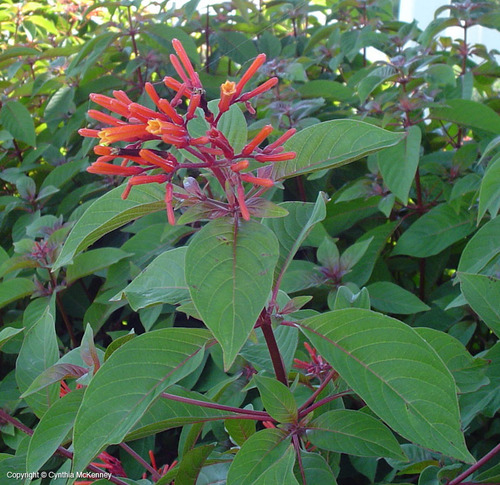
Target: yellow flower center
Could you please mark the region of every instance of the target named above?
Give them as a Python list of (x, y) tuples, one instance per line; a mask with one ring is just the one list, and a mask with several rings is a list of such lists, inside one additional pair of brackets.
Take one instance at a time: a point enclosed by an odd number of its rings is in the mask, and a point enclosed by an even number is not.
[(221, 94), (228, 96), (235, 94), (236, 90), (236, 86), (235, 82), (227, 81), (221, 85)]

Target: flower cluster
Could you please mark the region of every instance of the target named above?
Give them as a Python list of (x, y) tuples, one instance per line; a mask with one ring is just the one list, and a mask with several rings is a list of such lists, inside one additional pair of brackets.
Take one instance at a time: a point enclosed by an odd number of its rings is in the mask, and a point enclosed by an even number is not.
[(316, 349), (312, 347), (306, 342), (304, 342), (304, 346), (309, 354), (311, 360), (308, 362), (294, 358), (294, 367), (305, 370), (307, 376), (317, 377), (321, 380), (332, 368), (329, 363), (324, 360), (319, 354), (318, 356)]
[[(244, 87), (266, 60), (265, 54), (259, 54), (238, 82), (227, 81), (221, 85), (218, 112), (214, 114), (209, 108), (200, 79), (180, 41), (174, 39), (172, 43), (176, 54), (170, 55), (170, 60), (180, 79), (165, 77), (163, 83), (176, 94), (171, 100), (161, 99), (152, 83), (145, 83), (145, 90), (157, 109), (152, 109), (134, 102), (122, 91), (113, 91), (113, 97), (96, 94), (89, 95), (92, 101), (110, 111), (113, 115), (92, 109), (88, 111), (88, 116), (107, 126), (101, 129), (82, 129), (78, 132), (83, 136), (99, 138), (99, 144), (93, 149), (99, 157), (87, 170), (91, 173), (130, 177), (122, 198), (127, 197), (133, 185), (156, 183), (166, 184), (165, 199), (169, 223), (175, 224), (173, 200), (180, 201), (185, 207), (201, 203), (207, 208), (212, 208), (212, 218), (229, 214), (249, 220), (252, 214), (252, 203), (248, 203), (250, 198), (259, 195), (274, 185), (274, 181), (269, 178), (269, 166), (259, 167), (254, 175), (249, 165), (253, 161), (263, 163), (289, 160), (295, 157), (295, 152), (284, 152), (283, 144), (295, 133), (294, 129), (289, 130), (276, 140), (263, 148), (259, 147), (273, 131), (272, 125), (267, 125), (237, 153), (218, 125), (221, 116), (236, 103), (243, 103), (251, 114), (255, 112), (249, 100), (275, 86), (278, 80), (275, 76), (251, 91), (244, 93)], [(226, 194), (227, 203), (208, 198), (191, 176), (183, 189), (172, 184), (173, 175), (180, 169), (210, 170)], [(203, 136), (192, 137), (188, 129), (189, 121), (200, 116), (204, 117), (208, 128)], [(171, 147), (191, 155), (181, 161), (169, 151)], [(147, 148), (142, 146), (147, 142), (156, 142), (156, 146)], [(187, 104), (184, 114), (179, 113), (178, 109)], [(110, 146), (125, 141), (125, 146)], [(244, 183), (250, 184), (250, 189), (245, 188)]]

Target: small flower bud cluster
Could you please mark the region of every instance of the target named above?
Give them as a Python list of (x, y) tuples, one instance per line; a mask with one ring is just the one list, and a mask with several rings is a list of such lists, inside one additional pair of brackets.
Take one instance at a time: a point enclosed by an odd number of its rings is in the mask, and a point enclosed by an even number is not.
[[(251, 216), (251, 211), (246, 202), (255, 187), (260, 193), (274, 186), (274, 181), (261, 175), (251, 173), (251, 160), (261, 163), (291, 160), (295, 157), (295, 152), (284, 152), (283, 144), (296, 132), (290, 129), (275, 141), (262, 148), (259, 147), (273, 131), (272, 125), (267, 125), (238, 153), (217, 125), (222, 116), (236, 103), (244, 103), (250, 112), (254, 112), (249, 102), (252, 98), (273, 88), (278, 82), (278, 78), (272, 78), (249, 92), (243, 92), (246, 85), (266, 60), (265, 54), (259, 54), (238, 82), (227, 81), (221, 85), (218, 113), (212, 113), (209, 109), (201, 81), (180, 41), (175, 38), (172, 42), (176, 54), (170, 55), (170, 60), (181, 81), (168, 76), (163, 80), (164, 84), (176, 94), (170, 101), (159, 96), (152, 83), (145, 83), (145, 90), (157, 109), (152, 109), (134, 102), (122, 91), (113, 91), (113, 97), (91, 93), (90, 100), (108, 110), (111, 114), (92, 109), (88, 111), (89, 117), (107, 126), (101, 129), (83, 128), (79, 132), (82, 136), (98, 138), (100, 143), (93, 149), (99, 157), (87, 170), (91, 173), (113, 176), (130, 177), (122, 197), (127, 198), (133, 186), (150, 183), (166, 184), (165, 199), (169, 223), (175, 224), (174, 201), (178, 200), (188, 206), (206, 198), (201, 190), (194, 192), (184, 191), (176, 192), (171, 179), (180, 168), (211, 171), (226, 193), (227, 203), (221, 212), (221, 202), (217, 201), (217, 216), (229, 214), (248, 220)], [(202, 115), (209, 126), (204, 136), (192, 137), (188, 129), (189, 121)], [(181, 162), (171, 153), (169, 146), (190, 154), (186, 162)], [(158, 148), (143, 148), (144, 142), (157, 142)], [(178, 108), (186, 104), (187, 108), (184, 114), (179, 113)], [(110, 147), (116, 143), (127, 144), (120, 147)], [(245, 189), (244, 183), (252, 184), (250, 190)], [(162, 143), (168, 146), (162, 150)]]

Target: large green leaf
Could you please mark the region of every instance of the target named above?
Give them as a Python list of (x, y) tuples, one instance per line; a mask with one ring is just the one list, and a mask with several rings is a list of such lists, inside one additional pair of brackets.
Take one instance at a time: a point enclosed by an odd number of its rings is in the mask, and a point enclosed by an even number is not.
[(28, 472), (33, 472), (39, 470), (46, 461), (52, 456), (71, 430), (74, 424), (75, 418), (83, 397), (84, 389), (77, 389), (67, 394), (62, 398), (56, 401), (47, 411), (35, 429), (34, 433), (31, 438), (27, 456), (26, 465)]
[(260, 376), (256, 376), (253, 378), (256, 383), (260, 393), (264, 407), (269, 414), (280, 423), (291, 422), (295, 422), (297, 418), (297, 405), (294, 397), (290, 389), (280, 382), (272, 378)]
[(286, 202), (279, 205), (286, 209), (289, 213), (287, 217), (276, 219), (271, 219), (264, 221), (265, 225), (271, 228), (278, 239), (280, 248), (279, 258), (276, 270), (276, 274), (286, 271), (296, 253), (315, 225), (322, 221), (326, 215), (326, 211), (325, 202), (322, 194), (319, 194), (315, 203)]
[(408, 201), (408, 196), (418, 165), (420, 153), (421, 132), (419, 126), (413, 126), (408, 129), (408, 135), (395, 146), (388, 148), (377, 153), (377, 157), (378, 165), (384, 181), (388, 188), (393, 193), (406, 205)]
[(397, 440), (388, 428), (375, 418), (361, 411), (339, 410), (326, 411), (308, 425), (308, 439), (315, 445), (322, 449), (359, 456), (383, 457), (401, 459), (405, 458)]
[(24, 297), (32, 294), (35, 290), (35, 286), (32, 280), (27, 278), (14, 278), (14, 279), (3, 281), (0, 285), (0, 308), (12, 302)]
[[(42, 315), (26, 333), (16, 364), (16, 379), (21, 393), (25, 392), (39, 375), (58, 361), (59, 357), (59, 353), (55, 328), (55, 321), (53, 316), (47, 307)], [(37, 416), (42, 416), (52, 404), (57, 400), (59, 392), (59, 384), (55, 383), (24, 398), (26, 402)]]
[(111, 265), (131, 255), (130, 254), (118, 248), (97, 248), (78, 255), (74, 258), (74, 262), (68, 266), (66, 274), (66, 279), (69, 284), (87, 275), (93, 274), (97, 271), (108, 268)]
[(338, 101), (347, 101), (352, 99), (355, 93), (348, 87), (341, 83), (327, 80), (312, 80), (302, 85), (298, 90), (303, 98), (316, 98), (321, 97)]
[(446, 106), (431, 108), (431, 118), (438, 119), (443, 119), (457, 124), (475, 128), (497, 134), (500, 132), (500, 116), (491, 108), (478, 102), (464, 99), (450, 99), (446, 100)]
[(219, 219), (209, 223), (194, 236), (187, 250), (185, 274), (193, 302), (206, 325), (212, 332), (221, 345), (224, 352), (224, 365), (226, 369), (230, 367), (254, 326), (261, 311), (268, 298), (273, 279), (273, 273), (278, 257), (278, 243), (275, 236), (269, 228), (252, 221), (242, 222), (237, 225), (227, 219)]
[(226, 55), (238, 64), (243, 64), (248, 61), (254, 59), (258, 53), (254, 44), (246, 35), (240, 32), (232, 31), (226, 31), (220, 30), (217, 34), (217, 38), (222, 55)]
[(144, 271), (137, 276), (133, 281), (116, 296), (111, 300), (117, 300), (123, 297), (127, 298), (131, 307), (136, 311), (143, 308), (162, 303), (177, 304), (189, 298), (189, 293), (184, 274), (185, 259), (187, 247), (180, 247), (165, 252), (153, 260)]
[(297, 485), (298, 483), (293, 475), (293, 467), (295, 460), (295, 452), (290, 440), (282, 430), (276, 429), (264, 429), (253, 435), (245, 442), (237, 454), (229, 470), (227, 477), (227, 485), (275, 485), (281, 483), (289, 485)]
[(500, 279), (489, 276), (459, 272), (458, 275), (461, 285), (461, 289), (467, 301), (472, 308), (496, 335), (500, 337)]
[(473, 457), (468, 453), (461, 429), (455, 383), (451, 374), (431, 346), (410, 327), (395, 319), (365, 309), (345, 309), (327, 313), (301, 321), (300, 327), (318, 351), (377, 415), (399, 434), (409, 440), (426, 447), (467, 462), (474, 462)]
[(441, 358), (445, 364), (452, 373), (456, 383), (462, 393), (474, 392), (481, 387), (487, 385), (490, 381), (484, 376), (488, 366), (488, 361), (480, 358), (473, 358), (461, 342), (451, 335), (431, 328), (416, 328), (417, 333), (431, 345)]
[(369, 294), (372, 307), (381, 312), (399, 314), (412, 314), (424, 311), (430, 310), (430, 307), (424, 303), (414, 294), (395, 284), (388, 281), (380, 281), (372, 284), (367, 287)]
[(466, 236), (475, 230), (474, 220), (474, 216), (471, 212), (464, 208), (458, 212), (450, 205), (446, 204), (442, 204), (435, 207), (417, 220), (406, 230), (398, 241), (392, 255), (407, 255), (417, 257), (426, 257), (438, 254), (443, 250)]
[(28, 109), (21, 103), (15, 100), (12, 100), (5, 103), (0, 111), (0, 122), (7, 131), (11, 134), (14, 139), (21, 141), (31, 146), (34, 146), (36, 142), (36, 136), (34, 122)]
[(98, 371), (89, 384), (75, 422), (74, 435), (74, 471), (81, 471), (91, 460), (97, 454), (109, 444), (120, 443), (134, 425), (164, 390), (195, 370), (200, 364), (203, 354), (202, 349), (210, 337), (209, 332), (201, 329), (169, 328), (143, 334), (128, 342), (114, 352)]
[[(318, 453), (301, 451), (301, 458), (307, 482), (307, 484), (312, 484), (337, 485), (336, 478), (326, 460)], [(296, 475), (298, 478), (299, 474), (296, 469)]]
[(473, 273), (478, 273), (500, 253), (500, 217), (491, 220), (482, 227), (470, 240), (467, 244), (461, 255), (458, 267), (458, 272)]
[(141, 186), (134, 187), (127, 199), (123, 201), (121, 197), (124, 187), (118, 187), (93, 202), (74, 226), (53, 268), (56, 269), (71, 263), (75, 255), (88, 247), (104, 235), (124, 225), (129, 222), (142, 216), (165, 208), (163, 188), (157, 184), (149, 184)]
[(390, 132), (365, 122), (353, 120), (333, 120), (314, 125), (299, 132), (285, 143), (285, 151), (296, 151), (296, 158), (288, 161), (275, 163), (273, 167), (274, 176), (278, 179), (282, 179), (298, 175), (341, 166), (363, 157), (378, 150), (397, 144), (403, 138), (403, 134)]

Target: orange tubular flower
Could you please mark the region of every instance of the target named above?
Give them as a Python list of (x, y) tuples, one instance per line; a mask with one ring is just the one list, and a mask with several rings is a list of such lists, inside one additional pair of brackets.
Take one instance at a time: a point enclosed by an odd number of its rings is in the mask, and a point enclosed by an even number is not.
[(101, 144), (106, 144), (113, 143), (119, 141), (131, 141), (142, 138), (145, 136), (150, 135), (146, 129), (148, 125), (144, 124), (133, 124), (131, 125), (125, 125), (117, 127), (106, 128), (98, 132), (98, 135), (101, 140)]
[(201, 94), (196, 93), (192, 96), (190, 101), (186, 115), (186, 121), (188, 121), (195, 117), (195, 112), (198, 107), (200, 103), (201, 98)]
[(99, 138), (99, 136), (98, 134), (100, 130), (91, 129), (85, 128), (81, 128), (83, 129), (78, 130), (78, 132), (81, 136), (88, 137)]
[(244, 102), (260, 94), (269, 90), (273, 87), (278, 83), (278, 78), (274, 77), (265, 82), (250, 92), (243, 95), (239, 98), (239, 101)]
[(190, 60), (181, 42), (177, 39), (173, 39), (172, 42), (174, 49), (179, 57), (187, 72), (188, 73), (193, 87), (201, 88), (202, 86), (197, 73), (195, 72)]
[(174, 122), (178, 124), (183, 124), (183, 119), (175, 110), (171, 105), (166, 99), (160, 99), (159, 102), (159, 108)]
[(237, 173), (244, 169), (248, 168), (249, 164), (248, 160), (242, 160), (242, 161), (232, 164), (231, 167), (230, 167), (233, 172)]
[(295, 158), (297, 153), (293, 152), (283, 152), (285, 153), (271, 154), (259, 154), (254, 156), (255, 160), (262, 163), (267, 162), (273, 162), (290, 160)]
[(281, 146), (282, 145), (296, 133), (296, 129), (293, 128), (288, 130), (282, 135), (274, 142), (270, 144), (266, 147), (263, 150), (264, 153), (268, 153)]
[(255, 74), (260, 67), (265, 63), (266, 59), (266, 54), (259, 54), (255, 59), (249, 68), (244, 74), (236, 86), (236, 91), (233, 97), (237, 98), (241, 93), (243, 89), (246, 84)]
[(120, 126), (126, 123), (122, 121), (121, 121), (110, 115), (101, 112), (96, 110), (90, 109), (87, 113), (89, 117), (96, 120), (109, 125), (116, 126)]
[(97, 174), (107, 175), (132, 176), (140, 174), (144, 172), (144, 168), (132, 166), (132, 167), (123, 166), (115, 165), (103, 162), (97, 161), (87, 168), (87, 172)]
[(237, 198), (243, 219), (247, 221), (250, 220), (250, 214), (246, 205), (244, 188), (240, 183), (237, 188)]
[(242, 151), (242, 154), (246, 156), (250, 154), (260, 143), (266, 139), (273, 130), (272, 125), (265, 125), (261, 130), (255, 137), (252, 141), (245, 146)]
[(140, 158), (141, 156), (145, 161), (162, 169), (168, 173), (174, 172), (175, 166), (172, 161), (167, 159), (163, 158), (150, 150), (143, 149), (139, 151)]
[(175, 216), (172, 204), (173, 192), (173, 187), (171, 183), (169, 183), (166, 188), (165, 199), (167, 214), (168, 221), (170, 225), (175, 225)]
[(266, 178), (261, 178), (248, 174), (241, 174), (241, 179), (246, 182), (252, 183), (253, 185), (257, 185), (268, 188), (274, 186), (274, 181), (270, 179)]
[(224, 113), (229, 109), (231, 102), (234, 98), (236, 93), (236, 87), (235, 82), (227, 81), (221, 85), (220, 90), (220, 100), (218, 105), (219, 113)]

